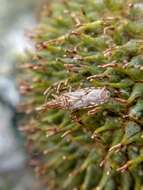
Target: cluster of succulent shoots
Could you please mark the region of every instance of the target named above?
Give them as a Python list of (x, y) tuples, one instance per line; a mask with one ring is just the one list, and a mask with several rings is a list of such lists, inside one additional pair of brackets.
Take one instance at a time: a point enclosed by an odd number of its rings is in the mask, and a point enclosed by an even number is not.
[(35, 44), (35, 52), (28, 52), (28, 62), (23, 65), (25, 75), (20, 87), (21, 91), (26, 96), (23, 108), (27, 114), (26, 126), (22, 128), (26, 133), (31, 154), (31, 164), (34, 165), (36, 173), (39, 174), (49, 190), (143, 190), (143, 20), (143, 7), (142, 0), (53, 0), (48, 1), (41, 14), (41, 21), (31, 36)]

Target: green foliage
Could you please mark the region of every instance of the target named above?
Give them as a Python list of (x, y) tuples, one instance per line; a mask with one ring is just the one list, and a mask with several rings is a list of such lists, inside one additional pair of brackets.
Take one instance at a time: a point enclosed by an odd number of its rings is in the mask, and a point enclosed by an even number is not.
[(35, 43), (36, 51), (28, 54), (28, 63), (23, 66), (26, 73), (26, 81), (22, 81), (21, 88), (22, 93), (26, 94), (26, 101), (23, 107), (28, 114), (28, 122), (24, 129), (27, 136), (34, 166), (37, 173), (48, 187), (49, 190), (113, 190), (117, 189), (130, 190), (143, 190), (143, 121), (142, 117), (143, 113), (143, 22), (142, 24), (143, 9), (139, 1), (127, 0), (75, 0), (71, 1), (67, 0), (51, 0), (44, 9), (41, 15), (41, 21), (39, 25), (32, 36)]

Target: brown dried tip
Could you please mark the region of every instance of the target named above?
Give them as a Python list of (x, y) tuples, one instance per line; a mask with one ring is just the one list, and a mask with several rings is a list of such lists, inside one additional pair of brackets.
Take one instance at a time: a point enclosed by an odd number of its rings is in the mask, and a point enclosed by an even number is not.
[(115, 63), (110, 63), (106, 64), (97, 66), (101, 68), (113, 67), (117, 67), (117, 64)]
[(120, 142), (119, 144), (112, 146), (109, 150), (110, 153), (111, 151), (120, 149), (122, 146), (122, 144)]
[(131, 162), (129, 160), (127, 163), (122, 166), (118, 168), (117, 169), (118, 172), (122, 172), (122, 173), (128, 170), (128, 169), (131, 164)]
[(26, 81), (22, 81), (20, 85), (20, 88), (19, 89), (21, 94), (25, 94), (29, 92), (31, 92), (32, 88)]
[(33, 68), (33, 64), (31, 63), (27, 63), (25, 64), (20, 66), (21, 69), (32, 69)]

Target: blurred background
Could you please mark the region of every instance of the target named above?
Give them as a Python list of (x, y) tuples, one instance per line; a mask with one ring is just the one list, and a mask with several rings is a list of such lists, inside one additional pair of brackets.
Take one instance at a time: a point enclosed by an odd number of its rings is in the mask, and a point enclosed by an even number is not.
[(15, 67), (16, 61), (15, 54), (23, 53), (26, 48), (29, 48), (29, 43), (24, 34), (27, 29), (29, 30), (33, 28), (36, 24), (36, 13), (41, 2), (40, 0), (0, 0), (0, 63), (0, 190), (42, 190), (40, 186), (34, 176), (31, 170), (28, 166), (27, 161), (26, 151), (24, 149), (24, 143), (21, 138), (20, 134), (18, 133), (16, 121), (16, 107), (19, 102), (20, 98), (19, 93), (17, 89), (15, 77), (16, 77), (16, 71)]

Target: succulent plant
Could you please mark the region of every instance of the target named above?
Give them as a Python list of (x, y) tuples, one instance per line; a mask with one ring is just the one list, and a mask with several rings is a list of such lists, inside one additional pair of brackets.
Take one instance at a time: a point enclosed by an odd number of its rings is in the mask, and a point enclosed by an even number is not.
[(143, 188), (143, 21), (142, 23), (143, 14), (142, 1), (130, 0), (74, 0), (70, 1), (66, 0), (52, 0), (47, 3), (42, 12), (41, 16), (41, 20), (31, 37), (35, 44), (35, 51), (28, 54), (28, 62), (23, 65), (26, 80), (22, 82), (20, 89), (26, 96), (23, 108), (27, 114), (26, 126), (23, 129), (26, 133), (31, 154), (31, 162), (35, 167), (36, 172), (41, 178), (47, 186), (49, 190), (103, 190), (142, 190)]

